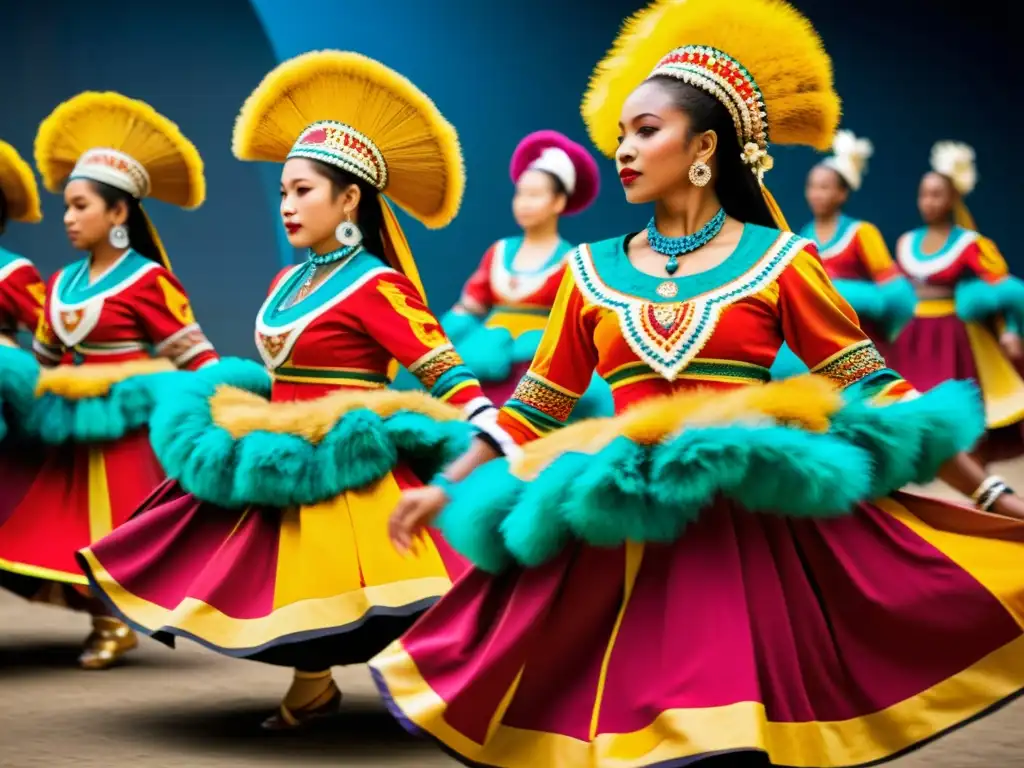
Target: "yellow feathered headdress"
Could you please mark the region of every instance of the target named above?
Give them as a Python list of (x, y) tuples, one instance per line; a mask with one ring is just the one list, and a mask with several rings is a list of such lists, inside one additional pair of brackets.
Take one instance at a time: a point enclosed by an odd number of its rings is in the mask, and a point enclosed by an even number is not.
[[(40, 125), (35, 142), (35, 159), (46, 189), (57, 193), (69, 179), (85, 178), (104, 183), (128, 193), (138, 200), (151, 197), (188, 209), (197, 208), (205, 200), (205, 180), (202, 160), (197, 150), (176, 125), (144, 102), (111, 92), (84, 92), (59, 105)], [(169, 264), (155, 229), (148, 224), (165, 264)]]
[(42, 217), (39, 192), (35, 177), (31, 168), (10, 144), (0, 141), (0, 189), (6, 202), (7, 215), (11, 220), (29, 223), (41, 222)]
[[(596, 67), (582, 105), (582, 113), (594, 144), (610, 158), (616, 151), (618, 131), (617, 124), (624, 101), (644, 80), (656, 75), (672, 76), (710, 93), (721, 101), (733, 116), (740, 154), (760, 181), (774, 163), (768, 152), (769, 143), (808, 145), (825, 151), (830, 145), (840, 117), (840, 100), (834, 89), (831, 62), (809, 20), (783, 0), (657, 0), (627, 20), (608, 55)], [(765, 198), (778, 221), (782, 215), (765, 189)]]
[[(406, 78), (380, 63), (354, 52), (318, 51), (304, 54), (285, 62), (270, 72), (246, 101), (238, 117), (233, 134), (233, 152), (239, 159), (283, 162), (290, 157), (306, 157), (326, 162), (356, 175), (390, 198), (401, 208), (428, 227), (441, 228), (453, 220), (461, 203), (466, 177), (457, 133), (429, 98)], [(411, 279), (422, 293), (422, 283), (400, 226), (382, 194), (385, 248), (392, 253), (380, 254)]]

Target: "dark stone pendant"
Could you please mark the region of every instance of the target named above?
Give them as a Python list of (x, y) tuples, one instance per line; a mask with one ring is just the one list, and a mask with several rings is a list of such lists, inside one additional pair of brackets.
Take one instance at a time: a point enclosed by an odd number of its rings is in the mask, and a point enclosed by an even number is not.
[(666, 263), (666, 270), (669, 275), (674, 275), (679, 267), (679, 263), (675, 256), (671, 256)]

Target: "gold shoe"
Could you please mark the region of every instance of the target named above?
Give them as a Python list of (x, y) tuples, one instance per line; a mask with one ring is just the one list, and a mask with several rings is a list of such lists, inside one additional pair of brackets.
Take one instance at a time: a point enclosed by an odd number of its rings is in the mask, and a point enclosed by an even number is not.
[(79, 658), (79, 667), (88, 670), (103, 670), (117, 664), (126, 653), (137, 647), (138, 641), (134, 632), (122, 622), (111, 617), (93, 617), (93, 631), (86, 640), (85, 648)]
[(321, 694), (308, 704), (298, 709), (290, 709), (283, 703), (279, 706), (279, 711), (265, 720), (261, 726), (264, 730), (274, 731), (297, 730), (318, 719), (332, 716), (339, 712), (343, 694), (332, 679), (329, 687)]

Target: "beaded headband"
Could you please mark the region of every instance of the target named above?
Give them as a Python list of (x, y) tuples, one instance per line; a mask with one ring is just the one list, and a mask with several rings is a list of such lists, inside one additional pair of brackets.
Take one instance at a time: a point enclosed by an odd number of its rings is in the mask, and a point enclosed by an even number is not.
[(149, 175), (144, 166), (132, 157), (120, 151), (108, 148), (95, 148), (87, 151), (79, 158), (68, 179), (87, 179), (107, 184), (127, 193), (138, 199), (144, 198), (149, 194), (151, 186)]
[(732, 117), (739, 142), (743, 148), (742, 158), (761, 181), (765, 172), (773, 168), (773, 159), (767, 152), (769, 135), (764, 96), (747, 69), (740, 62), (721, 51), (708, 46), (688, 45), (674, 50), (662, 58), (648, 77), (669, 76), (706, 91), (720, 101), (727, 109)]
[(343, 123), (329, 120), (321, 120), (313, 123), (302, 131), (286, 158), (300, 157), (325, 162), (351, 173), (375, 187), (379, 191), (384, 191), (388, 182), (388, 169), (383, 155), (378, 147), (366, 135)]

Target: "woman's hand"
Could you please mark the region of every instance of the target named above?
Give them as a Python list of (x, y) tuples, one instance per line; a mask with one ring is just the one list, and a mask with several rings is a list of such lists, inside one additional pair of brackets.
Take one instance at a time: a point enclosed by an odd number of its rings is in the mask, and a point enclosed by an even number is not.
[(1024, 499), (1012, 493), (1004, 493), (998, 497), (990, 510), (994, 513), (1024, 521)]
[(1024, 356), (1024, 346), (1020, 336), (1011, 331), (1006, 331), (1000, 335), (999, 343), (1005, 354), (1014, 362), (1020, 362)]
[(390, 516), (388, 525), (389, 535), (393, 545), (399, 552), (405, 553), (410, 551), (415, 552), (414, 542), (436, 518), (448, 501), (448, 496), (443, 488), (432, 484), (418, 488), (410, 489), (402, 493), (398, 504)]

